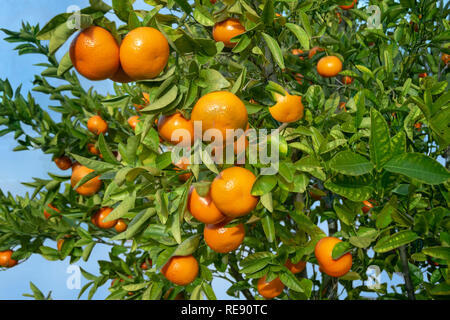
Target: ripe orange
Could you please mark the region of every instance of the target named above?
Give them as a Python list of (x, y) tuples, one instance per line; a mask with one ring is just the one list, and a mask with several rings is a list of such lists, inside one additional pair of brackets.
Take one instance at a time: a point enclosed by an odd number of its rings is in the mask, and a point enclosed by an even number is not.
[(72, 167), (72, 162), (70, 158), (66, 156), (62, 156), (54, 159), (54, 161), (58, 168), (62, 170), (67, 170)]
[(246, 31), (244, 27), (237, 18), (229, 18), (221, 22), (216, 23), (213, 28), (212, 34), (215, 41), (224, 43), (225, 47), (232, 48), (236, 46), (237, 42), (231, 42), (230, 40), (234, 37), (240, 35)]
[(419, 76), (419, 78), (422, 78), (427, 77), (427, 73), (420, 73)]
[(422, 126), (422, 123), (418, 122), (419, 123), (415, 123), (414, 126), (417, 130), (420, 130)]
[(96, 144), (90, 143), (88, 143), (87, 146), (88, 152), (94, 155), (100, 155), (100, 151), (99, 150), (95, 145)]
[(146, 259), (146, 261), (142, 262), (140, 266), (141, 269), (143, 270), (147, 270), (152, 267), (152, 260), (150, 259)]
[(337, 75), (342, 69), (342, 63), (340, 59), (335, 56), (325, 56), (327, 57), (323, 57), (318, 61), (317, 66), (317, 72), (323, 77), (333, 77)]
[(161, 272), (166, 278), (168, 280), (175, 284), (179, 285), (184, 286), (194, 281), (198, 275), (199, 267), (197, 260), (191, 255), (186, 256), (174, 256), (165, 264), (161, 270)]
[[(46, 219), (49, 219), (52, 215), (51, 213), (47, 212), (48, 211), (44, 209), (44, 215)], [(55, 207), (51, 204), (48, 204), (48, 208), (49, 207), (54, 210), (58, 212), (60, 212), (60, 210)]]
[(11, 258), (13, 251), (11, 250), (7, 250), (5, 251), (0, 251), (0, 267), (9, 268), (14, 267), (16, 264), (17, 266), (18, 261)]
[(125, 221), (122, 219), (118, 219), (116, 224), (115, 226), (115, 230), (120, 233), (125, 231), (127, 229), (127, 225)]
[(342, 82), (346, 85), (348, 85), (352, 83), (353, 82), (353, 78), (349, 76), (345, 76), (342, 78)]
[(296, 274), (301, 272), (305, 269), (306, 265), (306, 262), (304, 261), (300, 261), (294, 265), (290, 259), (288, 259), (285, 264), (285, 265), (292, 273)]
[(102, 80), (110, 78), (114, 76), (119, 68), (120, 63), (119, 56), (119, 46), (117, 42), (110, 32), (103, 28), (96, 26), (91, 26), (81, 31), (72, 42), (70, 47), (69, 54), (73, 65), (78, 72), (85, 77), (91, 80)]
[(310, 59), (318, 52), (324, 51), (324, 49), (320, 47), (316, 46), (312, 48), (311, 48), (308, 54), (308, 58)]
[(258, 197), (251, 195), (251, 190), (256, 178), (254, 174), (245, 168), (234, 166), (221, 171), (219, 175), (212, 182), (210, 189), (212, 199), (217, 208), (225, 215), (232, 218), (235, 218), (243, 216), (251, 212), (256, 206), (258, 202)]
[[(143, 94), (143, 99), (145, 104), (143, 105), (133, 104), (135, 108), (136, 108), (138, 112), (139, 111), (147, 106), (150, 102), (150, 97), (148, 93), (146, 92), (141, 93)], [(157, 119), (155, 119), (155, 122), (157, 122)]]
[(109, 222), (104, 222), (104, 220), (114, 209), (110, 207), (103, 207), (98, 210), (94, 215), (95, 224), (100, 228), (104, 229), (108, 229), (113, 227), (117, 224), (117, 220), (107, 221)]
[[(90, 196), (98, 192), (102, 185), (102, 181), (97, 176), (78, 187), (75, 191), (81, 195)], [(94, 171), (94, 170), (81, 165), (80, 165), (72, 169), (71, 184), (72, 188), (85, 176), (90, 173)]]
[(356, 5), (357, 1), (358, 0), (355, 0), (351, 3), (353, 4), (347, 5), (340, 5), (339, 7), (344, 10), (348, 10), (351, 9)]
[(202, 197), (198, 194), (196, 189), (192, 186), (190, 189), (188, 201), (188, 209), (191, 214), (199, 221), (203, 223), (210, 224), (216, 224), (224, 220), (226, 217), (220, 212), (212, 201), (210, 194), (210, 190), (205, 197)]
[(64, 239), (59, 239), (57, 242), (57, 247), (58, 251), (61, 251), (62, 246), (64, 242)]
[(373, 205), (370, 201), (374, 202), (372, 201), (374, 200), (366, 201), (368, 200), (364, 201), (363, 202), (364, 206), (362, 207), (362, 211), (365, 213), (369, 212), (373, 207)]
[(101, 133), (105, 134), (106, 133), (108, 129), (108, 125), (106, 121), (102, 119), (99, 115), (95, 115), (97, 116), (93, 116), (88, 120), (87, 125), (89, 131), (97, 135), (100, 135)]
[(180, 144), (180, 146), (188, 146), (192, 145), (194, 138), (194, 129), (192, 121), (185, 119), (182, 114), (177, 112), (177, 113), (170, 115), (166, 116), (164, 115), (159, 118), (157, 127), (160, 137), (164, 140), (170, 143), (175, 145)]
[(125, 73), (134, 80), (142, 80), (154, 78), (160, 74), (167, 64), (169, 57), (169, 45), (167, 40), (163, 34), (157, 29), (150, 27), (138, 27), (127, 34), (123, 40), (120, 47), (120, 62)]
[(227, 220), (218, 224), (209, 224), (205, 225), (204, 232), (204, 239), (207, 245), (214, 251), (220, 253), (227, 253), (236, 250), (242, 243), (245, 237), (245, 229), (243, 224), (227, 228), (226, 225), (230, 220)]
[(448, 64), (450, 61), (450, 54), (442, 53), (441, 57), (441, 61), (442, 60), (444, 64)]
[(304, 53), (304, 51), (300, 49), (294, 49), (290, 52), (294, 55), (295, 55), (299, 56), (299, 58), (299, 59), (304, 60), (304, 58), (305, 57), (301, 56), (300, 55)]
[(260, 295), (267, 299), (272, 299), (280, 295), (283, 291), (285, 286), (284, 285), (278, 277), (273, 280), (269, 282), (266, 282), (266, 276), (264, 276), (258, 280), (257, 285), (257, 289)]
[(138, 122), (140, 121), (139, 118), (139, 116), (135, 115), (137, 116), (133, 116), (129, 118), (127, 122), (128, 122), (128, 123), (134, 131), (136, 127)]
[(325, 237), (318, 241), (315, 247), (315, 255), (320, 267), (321, 267), (326, 274), (332, 277), (340, 277), (346, 274), (351, 269), (352, 263), (352, 257), (351, 253), (347, 253), (335, 261), (332, 257), (332, 253), (334, 246), (338, 243), (343, 241), (335, 237)]
[(216, 129), (220, 131), (222, 135), (223, 141), (227, 141), (226, 130), (229, 129), (240, 129), (245, 130), (248, 123), (248, 115), (247, 110), (244, 104), (237, 96), (230, 92), (226, 91), (217, 91), (206, 94), (199, 99), (192, 110), (191, 117), (191, 122), (201, 121), (202, 125), (202, 133), (204, 134), (207, 130)]
[(302, 103), (302, 97), (295, 95), (290, 95), (287, 91), (284, 96), (278, 93), (274, 93), (275, 98), (277, 102), (273, 107), (269, 107), (269, 111), (274, 119), (280, 122), (294, 122), (300, 120), (303, 116), (304, 111), (304, 107)]
[(342, 110), (346, 111), (346, 103), (345, 102), (341, 102), (339, 105), (339, 109), (344, 109)]
[[(175, 165), (174, 163), (175, 168), (174, 169), (175, 171), (186, 170), (187, 170), (189, 165), (190, 165), (190, 161), (189, 158), (185, 157), (182, 157)], [(192, 175), (191, 171), (187, 173), (181, 174), (178, 177), (179, 180), (183, 182), (186, 182)]]
[(130, 76), (125, 73), (121, 65), (120, 65), (118, 70), (117, 71), (110, 79), (115, 82), (124, 83), (128, 83), (133, 81), (133, 80)]

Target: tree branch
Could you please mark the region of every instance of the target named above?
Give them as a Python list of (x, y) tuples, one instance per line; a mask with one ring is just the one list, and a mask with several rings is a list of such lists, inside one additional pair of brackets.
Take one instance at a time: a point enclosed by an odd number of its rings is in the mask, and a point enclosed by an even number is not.
[(402, 264), (402, 271), (405, 281), (405, 285), (409, 301), (410, 300), (415, 300), (414, 289), (409, 271), (408, 260), (406, 250), (406, 246), (401, 246), (399, 249), (400, 256)]
[[(234, 264), (230, 264), (230, 275), (238, 281), (245, 281), (242, 276), (239, 272)], [(243, 289), (241, 290), (240, 290), (247, 299), (248, 300), (255, 300), (254, 296), (253, 296), (249, 290), (250, 289)]]

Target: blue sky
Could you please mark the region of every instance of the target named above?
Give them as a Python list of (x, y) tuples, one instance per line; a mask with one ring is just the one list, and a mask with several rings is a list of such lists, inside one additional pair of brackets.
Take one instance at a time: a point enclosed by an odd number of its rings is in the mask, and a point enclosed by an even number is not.
[[(46, 260), (39, 255), (34, 255), (24, 263), (4, 272), (0, 272), (0, 299), (25, 299), (21, 294), (30, 292), (29, 283), (31, 281), (46, 294), (50, 290), (55, 299), (75, 299), (80, 291), (67, 289), (66, 282), (69, 276), (67, 269), (70, 264), (68, 260), (51, 262)], [(19, 183), (31, 181), (33, 177), (48, 178), (47, 172), (60, 173), (51, 160), (51, 155), (45, 155), (40, 150), (32, 151), (11, 152), (16, 144), (11, 134), (0, 137), (0, 151), (2, 155), (0, 159), (0, 187), (5, 193), (9, 191), (15, 195), (23, 195), (30, 190)], [(76, 5), (82, 8), (88, 5), (88, 0), (79, 1), (55, 0), (2, 0), (2, 10), (0, 10), (0, 27), (16, 31), (20, 29), (23, 20), (33, 25), (39, 23), (41, 27), (54, 16), (67, 10), (69, 6)], [(11, 44), (2, 40), (6, 36), (1, 32), (0, 37), (0, 58), (3, 63), (0, 64), (0, 79), (8, 78), (13, 88), (17, 88), (22, 83), (22, 93), (26, 93), (31, 90), (34, 74), (40, 73), (44, 69), (33, 65), (45, 61), (42, 56), (34, 55), (18, 56), (13, 49), (17, 44)], [(77, 265), (94, 274), (98, 274), (98, 260), (108, 260), (108, 248), (98, 245), (94, 250), (88, 263), (76, 262)], [(92, 82), (85, 79), (81, 81), (85, 87), (95, 86), (96, 90), (103, 93), (112, 92), (112, 81)], [(229, 298), (225, 292), (229, 285), (225, 280), (219, 279), (213, 281), (213, 287), (218, 298), (223, 299)], [(46, 95), (40, 93), (32, 92), (39, 104), (44, 107), (51, 104)], [(94, 299), (103, 299), (109, 294), (107, 289), (108, 285), (105, 285), (95, 293)], [(68, 42), (59, 50), (57, 56), (59, 60), (68, 49)], [(137, 0), (134, 8), (149, 8), (142, 0)], [(58, 121), (61, 116), (49, 110), (50, 115)], [(48, 241), (45, 245), (56, 246), (55, 241)], [(308, 264), (308, 273), (312, 274), (311, 265)], [(82, 279), (81, 285), (85, 284), (87, 280)], [(323, 231), (327, 231), (326, 226), (322, 225)], [(384, 275), (383, 280), (387, 280)]]

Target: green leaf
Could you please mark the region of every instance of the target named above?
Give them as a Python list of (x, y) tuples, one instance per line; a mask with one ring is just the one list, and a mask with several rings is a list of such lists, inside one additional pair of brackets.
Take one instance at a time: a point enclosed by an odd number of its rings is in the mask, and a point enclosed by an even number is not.
[(132, 3), (128, 0), (112, 0), (112, 5), (115, 13), (117, 17), (121, 20), (126, 23), (128, 23), (130, 12), (134, 11), (133, 10)]
[(419, 238), (419, 236), (414, 232), (409, 230), (405, 230), (396, 233), (392, 235), (381, 238), (373, 248), (375, 252), (382, 253), (390, 251), (407, 244)]
[(183, 10), (185, 13), (190, 14), (192, 11), (192, 9), (190, 5), (187, 0), (174, 0)]
[(369, 145), (370, 143), (370, 153), (371, 159), (376, 168), (380, 170), (383, 166), (389, 159), (392, 156), (391, 151), (391, 145), (389, 132), (389, 128), (385, 120), (379, 111), (372, 107), (371, 112), (371, 123)]
[(352, 247), (348, 242), (343, 241), (338, 243), (333, 247), (332, 254), (332, 259), (336, 260), (340, 258), (347, 253), (351, 251)]
[(73, 67), (69, 52), (67, 52), (63, 57), (60, 62), (58, 66), (57, 73), (58, 76), (61, 76), (67, 71), (71, 68)]
[[(66, 22), (61, 24), (51, 31), (51, 34), (49, 46), (49, 53), (54, 54), (68, 39), (71, 35), (77, 31), (76, 27), (80, 27), (80, 29), (86, 28), (92, 25), (93, 19), (90, 15), (82, 14), (78, 15), (80, 16), (74, 16), (72, 21), (70, 17)], [(72, 24), (79, 24), (79, 26), (75, 26)]]
[(199, 73), (199, 86), (203, 87), (203, 94), (205, 94), (213, 91), (217, 91), (231, 86), (230, 82), (218, 71), (214, 69), (202, 69)]
[(118, 219), (122, 217), (126, 214), (128, 213), (128, 211), (134, 207), (135, 199), (136, 196), (134, 192), (133, 194), (126, 197), (125, 198), (120, 204), (120, 205), (115, 208), (108, 216), (104, 218), (103, 222), (109, 222)]
[[(214, 24), (215, 24), (213, 15), (204, 7), (200, 6), (196, 6), (193, 16), (194, 16), (194, 19), (202, 25), (208, 27), (214, 26)], [(191, 8), (189, 4), (188, 3), (189, 8)], [(184, 0), (182, 1), (187, 1), (185, 0)]]
[(144, 113), (148, 112), (152, 112), (163, 109), (164, 108), (173, 102), (177, 98), (178, 92), (178, 88), (174, 85), (172, 88), (165, 93), (162, 97), (158, 98), (155, 102), (151, 103), (140, 111), (140, 112)]
[(273, 219), (271, 214), (266, 214), (261, 220), (262, 226), (268, 242), (271, 243), (274, 241), (275, 237), (275, 228)]
[(450, 172), (437, 161), (423, 154), (417, 153), (406, 153), (395, 156), (384, 165), (384, 169), (390, 172), (402, 174), (410, 178), (412, 178), (424, 183), (434, 185), (444, 183), (450, 178)]
[(333, 170), (340, 173), (348, 175), (356, 176), (365, 174), (370, 172), (373, 168), (373, 164), (371, 163), (364, 157), (351, 151), (342, 151), (335, 155), (329, 162), (329, 167)]
[(252, 195), (257, 196), (261, 196), (265, 194), (270, 192), (277, 184), (277, 180), (276, 176), (272, 175), (260, 175), (257, 179), (253, 185), (251, 192)]
[(263, 10), (262, 15), (262, 20), (265, 25), (269, 26), (273, 25), (274, 20), (275, 16), (274, 5), (274, 1), (272, 0), (266, 0)]
[(292, 290), (296, 291), (297, 292), (304, 292), (303, 287), (299, 280), (297, 279), (295, 275), (290, 272), (283, 272), (285, 273), (281, 273), (279, 277), (282, 283)]
[(185, 256), (193, 254), (196, 250), (197, 249), (201, 239), (201, 234), (197, 234), (190, 237), (182, 242), (173, 253), (173, 256)]
[(441, 259), (445, 260), (450, 261), (450, 247), (436, 246), (434, 247), (430, 247), (422, 249), (422, 252), (425, 254), (434, 258)]
[(369, 199), (373, 191), (372, 183), (370, 175), (356, 176), (346, 176), (339, 174), (329, 180), (327, 180), (324, 184), (325, 187), (333, 192), (345, 197), (353, 201), (363, 201)]
[(285, 25), (290, 31), (294, 33), (300, 43), (302, 48), (305, 50), (310, 50), (310, 38), (306, 32), (303, 28), (295, 24), (291, 23), (286, 23)]
[(109, 163), (114, 164), (120, 164), (120, 162), (116, 159), (105, 140), (103, 133), (102, 132), (99, 136), (98, 141), (99, 150), (102, 156), (103, 156), (103, 160)]
[(274, 39), (269, 35), (265, 33), (261, 33), (274, 59), (277, 64), (282, 70), (285, 69), (284, 59), (279, 45), (275, 39)]

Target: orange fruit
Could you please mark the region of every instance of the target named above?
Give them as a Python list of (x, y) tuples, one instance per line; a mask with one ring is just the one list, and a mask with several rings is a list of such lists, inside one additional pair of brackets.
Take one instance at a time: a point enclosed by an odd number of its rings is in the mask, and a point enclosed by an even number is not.
[[(97, 176), (78, 187), (75, 191), (81, 195), (90, 196), (98, 192), (102, 185), (102, 181), (99, 178), (99, 176)], [(71, 186), (73, 187), (85, 176), (95, 170), (91, 169), (81, 165), (73, 169), (71, 179)]]
[(327, 57), (323, 57), (318, 61), (317, 66), (317, 72), (323, 77), (333, 77), (337, 75), (341, 70), (342, 72), (342, 63), (340, 59), (338, 57), (334, 56), (325, 56)]
[(122, 219), (118, 219), (116, 225), (114, 226), (116, 231), (120, 233), (123, 232), (127, 229), (127, 225), (125, 221)]
[(62, 246), (64, 242), (64, 239), (59, 239), (57, 242), (57, 247), (58, 251), (61, 251)]
[(67, 170), (72, 167), (72, 162), (70, 158), (66, 156), (62, 156), (54, 159), (54, 161), (58, 168), (62, 170)]
[(240, 35), (246, 31), (244, 27), (237, 18), (229, 18), (221, 22), (216, 23), (213, 28), (212, 34), (215, 41), (224, 43), (225, 47), (232, 48), (236, 46), (237, 42), (231, 42), (230, 40), (234, 37)]
[(214, 251), (220, 253), (227, 253), (236, 250), (242, 243), (245, 237), (245, 229), (243, 224), (227, 228), (226, 225), (230, 220), (229, 220), (216, 224), (209, 224), (205, 225), (204, 232), (204, 239), (207, 245)]
[[(186, 170), (187, 170), (189, 165), (190, 165), (190, 161), (189, 158), (185, 157), (182, 157), (175, 165), (174, 163), (175, 168), (174, 169), (175, 171)], [(186, 182), (192, 175), (191, 171), (187, 173), (181, 174), (178, 177), (179, 180), (183, 182)]]
[(95, 115), (97, 116), (93, 116), (88, 120), (87, 125), (89, 131), (97, 135), (100, 135), (101, 133), (105, 134), (106, 133), (108, 129), (108, 125), (106, 121), (102, 119), (99, 115)]
[(113, 227), (117, 224), (117, 220), (114, 220), (106, 222), (104, 220), (114, 209), (110, 207), (103, 207), (98, 210), (95, 214), (95, 220), (97, 227), (104, 229), (108, 229)]
[(357, 1), (358, 0), (355, 0), (351, 3), (353, 4), (347, 5), (340, 5), (339, 7), (344, 10), (348, 10), (351, 9), (356, 5)]
[(191, 115), (191, 120), (194, 124), (195, 121), (201, 121), (202, 125), (202, 134), (211, 129), (216, 129), (220, 131), (222, 135), (223, 141), (228, 140), (226, 134), (226, 129), (240, 129), (245, 130), (248, 123), (248, 114), (244, 103), (233, 93), (226, 91), (217, 91), (206, 94), (199, 99), (193, 108)]
[(188, 198), (188, 209), (191, 214), (195, 218), (199, 221), (206, 224), (216, 224), (222, 221), (226, 218), (217, 208), (213, 202), (209, 192), (205, 197), (201, 197), (193, 186), (191, 186)]
[(337, 16), (339, 20), (339, 25), (342, 21), (341, 14), (340, 12), (336, 12), (336, 16)]
[(352, 263), (352, 257), (351, 253), (347, 253), (335, 261), (332, 257), (332, 253), (334, 246), (338, 243), (343, 241), (335, 237), (325, 237), (318, 241), (315, 247), (315, 255), (320, 267), (321, 267), (326, 274), (332, 277), (340, 277), (346, 274), (351, 269)]
[[(362, 207), (362, 211), (365, 213), (369, 212), (371, 208), (372, 209), (373, 208), (373, 204), (369, 201), (365, 200), (367, 201), (363, 201), (364, 206)], [(372, 199), (371, 201), (373, 201)]]
[(417, 130), (420, 130), (422, 126), (422, 123), (418, 122), (419, 123), (415, 123), (414, 126)]
[[(51, 213), (47, 212), (48, 211), (44, 209), (44, 215), (46, 219), (49, 219), (52, 215)], [(58, 212), (60, 212), (60, 210), (55, 207), (51, 204), (48, 204), (48, 208), (49, 207), (54, 210)]]
[(179, 144), (182, 146), (188, 146), (192, 145), (194, 138), (194, 129), (192, 121), (185, 119), (181, 113), (177, 112), (177, 113), (170, 115), (166, 116), (164, 115), (159, 118), (157, 127), (160, 137), (164, 140), (170, 143), (175, 145)]
[(450, 60), (450, 54), (442, 53), (441, 57), (441, 61), (442, 60), (444, 64), (448, 64)]
[[(150, 97), (148, 93), (146, 92), (141, 93), (143, 94), (143, 99), (145, 104), (143, 105), (133, 104), (135, 108), (139, 111), (147, 106), (150, 102)], [(155, 119), (156, 124), (157, 123), (157, 119)]]
[(294, 55), (295, 55), (299, 56), (299, 58), (299, 59), (304, 60), (304, 58), (305, 57), (301, 56), (300, 55), (304, 53), (304, 51), (300, 49), (294, 49), (290, 52)]
[(256, 206), (258, 202), (258, 197), (251, 195), (251, 190), (256, 178), (252, 172), (245, 168), (234, 166), (221, 171), (220, 173), (213, 181), (210, 188), (210, 193), (213, 201), (217, 208), (225, 215), (232, 218), (235, 218), (243, 216), (251, 212)]
[(119, 56), (119, 46), (117, 42), (110, 32), (103, 28), (96, 26), (91, 26), (81, 31), (72, 42), (70, 47), (69, 54), (73, 65), (78, 72), (83, 76), (91, 80), (102, 80), (110, 78), (114, 76), (119, 68), (120, 63)]
[(269, 282), (266, 282), (266, 276), (264, 276), (258, 280), (257, 285), (257, 289), (260, 295), (267, 299), (272, 299), (280, 295), (283, 291), (285, 286), (284, 285), (278, 277), (273, 280)]
[(427, 77), (427, 73), (420, 73), (419, 76), (419, 78), (422, 78)]
[(308, 58), (310, 59), (318, 52), (324, 51), (324, 49), (320, 47), (316, 46), (312, 48), (311, 48), (308, 54)]
[(7, 250), (5, 251), (0, 251), (0, 267), (9, 268), (14, 267), (16, 264), (17, 266), (18, 261), (11, 258), (13, 251), (11, 250)]
[(147, 260), (141, 263), (140, 268), (143, 270), (149, 270), (147, 269), (151, 268), (152, 264), (152, 260), (151, 259), (147, 259)]
[(218, 1), (216, 0), (210, 0), (211, 5), (212, 4), (214, 4)]
[(161, 270), (161, 272), (165, 277), (168, 280), (175, 284), (182, 286), (188, 285), (195, 280), (198, 274), (199, 269), (199, 265), (196, 259), (191, 255), (186, 256), (174, 256), (165, 264)]
[(284, 96), (278, 93), (274, 93), (276, 104), (268, 109), (270, 113), (274, 119), (280, 122), (294, 122), (299, 120), (303, 117), (304, 111), (304, 107), (302, 103), (302, 97), (295, 95), (290, 95), (287, 91)]
[(304, 261), (300, 261), (294, 265), (290, 259), (288, 259), (285, 264), (285, 265), (292, 273), (296, 274), (301, 272), (305, 269), (306, 265), (306, 262)]
[(157, 29), (150, 27), (139, 27), (129, 32), (122, 41), (120, 48), (120, 62), (125, 73), (134, 80), (139, 80), (152, 79), (159, 75), (168, 63), (169, 55), (169, 45), (167, 40), (163, 34)]
[(129, 75), (125, 73), (121, 65), (120, 65), (118, 70), (117, 71), (110, 79), (115, 82), (124, 83), (128, 83), (133, 81), (133, 80)]
[(346, 111), (346, 103), (345, 102), (341, 102), (339, 105), (339, 109), (344, 109), (342, 110)]
[(345, 76), (342, 78), (342, 82), (346, 85), (348, 85), (352, 83), (353, 82), (353, 78), (349, 76)]
[(139, 118), (139, 116), (135, 115), (137, 116), (133, 116), (129, 118), (127, 122), (128, 122), (128, 123), (134, 131), (136, 127), (138, 122), (140, 121)]
[(100, 155), (100, 151), (99, 150), (95, 145), (96, 144), (90, 143), (88, 143), (87, 146), (88, 152), (94, 155)]

